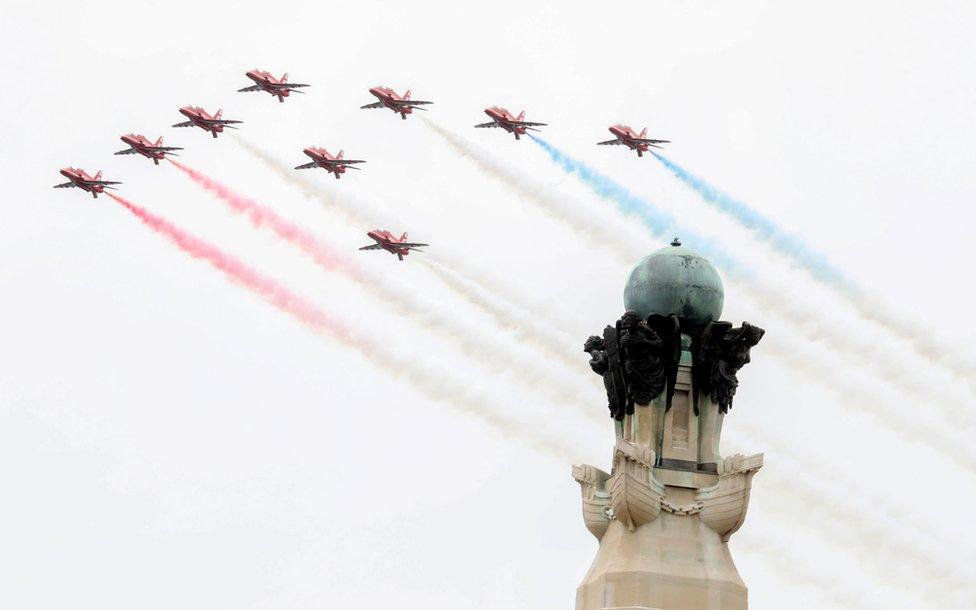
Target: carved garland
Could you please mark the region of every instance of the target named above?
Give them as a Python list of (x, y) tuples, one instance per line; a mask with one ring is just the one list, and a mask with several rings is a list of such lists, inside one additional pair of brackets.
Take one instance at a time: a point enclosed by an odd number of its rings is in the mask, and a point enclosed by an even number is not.
[(692, 515), (700, 513), (704, 505), (702, 502), (695, 502), (685, 505), (677, 505), (672, 503), (665, 499), (661, 499), (661, 509), (669, 513), (681, 516)]

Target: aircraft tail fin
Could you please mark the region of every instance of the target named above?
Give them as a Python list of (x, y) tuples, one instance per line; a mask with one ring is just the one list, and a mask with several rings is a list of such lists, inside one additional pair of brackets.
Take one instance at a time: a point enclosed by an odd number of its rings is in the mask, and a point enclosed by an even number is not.
[(281, 78), (279, 82), (284, 83), (288, 81), (288, 77), (289, 77), (288, 73), (284, 73)]
[(407, 90), (404, 95), (403, 98), (405, 100), (409, 100), (411, 97), (411, 90)]
[(163, 137), (164, 136), (160, 136), (155, 143), (154, 146), (158, 146), (162, 145), (164, 140)]
[(408, 233), (406, 232), (405, 232), (401, 235), (400, 240), (401, 242), (406, 241), (408, 237)]
[(215, 119), (217, 119), (221, 118), (222, 114), (222, 109), (218, 109), (218, 110), (214, 116)]
[(640, 138), (644, 138), (645, 137), (647, 132), (647, 128), (645, 126), (639, 135)]
[(525, 115), (525, 111), (523, 109), (516, 118), (517, 121), (519, 121), (523, 120)]
[(344, 155), (344, 150), (340, 150), (337, 155), (336, 158), (337, 159), (342, 159)]
[(93, 180), (100, 180), (102, 175), (102, 170), (99, 170), (95, 175), (93, 178)]

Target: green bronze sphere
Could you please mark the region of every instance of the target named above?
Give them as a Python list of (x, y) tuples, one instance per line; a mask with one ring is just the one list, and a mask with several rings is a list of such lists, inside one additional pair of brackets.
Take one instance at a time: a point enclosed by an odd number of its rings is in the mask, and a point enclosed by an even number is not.
[(724, 303), (724, 290), (722, 282), (716, 270), (710, 262), (694, 252), (682, 246), (676, 238), (671, 245), (654, 252), (639, 261), (629, 275), (624, 292), (624, 304), (626, 309), (636, 311), (644, 318), (652, 314), (670, 315), (674, 314), (698, 324), (720, 319)]

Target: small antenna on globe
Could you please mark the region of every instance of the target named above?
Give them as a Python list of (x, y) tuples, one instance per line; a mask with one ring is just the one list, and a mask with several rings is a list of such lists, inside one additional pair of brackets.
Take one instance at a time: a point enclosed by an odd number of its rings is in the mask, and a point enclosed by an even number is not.
[(677, 236), (676, 235), (670, 244), (670, 245), (676, 247), (681, 246), (681, 242)]

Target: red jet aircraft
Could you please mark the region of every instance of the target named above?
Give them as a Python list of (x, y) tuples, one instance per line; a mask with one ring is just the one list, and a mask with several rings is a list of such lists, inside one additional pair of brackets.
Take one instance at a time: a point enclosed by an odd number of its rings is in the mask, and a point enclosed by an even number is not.
[(303, 152), (312, 159), (312, 162), (301, 165), (295, 167), (295, 169), (307, 169), (320, 167), (334, 174), (337, 180), (348, 169), (361, 169), (352, 165), (366, 162), (362, 160), (343, 159), (344, 150), (340, 150), (338, 154), (333, 157), (325, 148), (310, 147), (304, 149)]
[(402, 261), (404, 256), (407, 256), (411, 250), (422, 252), (419, 248), (430, 244), (407, 242), (407, 233), (405, 232), (398, 238), (386, 230), (375, 229), (367, 232), (367, 236), (374, 240), (376, 243), (359, 248), (359, 250), (384, 250), (397, 256)]
[(164, 137), (160, 136), (154, 144), (144, 136), (137, 134), (128, 134), (121, 137), (121, 140), (131, 147), (113, 154), (118, 155), (139, 154), (153, 160), (154, 164), (159, 165), (159, 161), (164, 158), (168, 154), (175, 155), (177, 150), (183, 150), (183, 148), (162, 146)]
[(70, 180), (69, 182), (56, 185), (52, 188), (80, 188), (85, 191), (91, 193), (94, 198), (97, 198), (98, 193), (102, 193), (106, 189), (113, 189), (112, 185), (121, 184), (121, 182), (107, 181), (101, 180), (102, 172), (98, 171), (95, 176), (89, 176), (84, 170), (70, 167), (59, 170), (62, 175)]
[(477, 128), (502, 128), (513, 134), (518, 141), (521, 135), (525, 135), (528, 130), (541, 131), (534, 127), (547, 125), (543, 123), (522, 121), (525, 115), (524, 109), (516, 118), (507, 109), (496, 106), (492, 106), (483, 110), (493, 121), (474, 126)]
[(408, 114), (411, 114), (414, 109), (427, 110), (419, 106), (433, 104), (429, 101), (411, 100), (411, 90), (406, 91), (402, 97), (389, 87), (379, 86), (368, 89), (368, 91), (380, 101), (361, 106), (362, 109), (372, 109), (386, 107), (401, 115), (402, 119), (406, 119)]
[(179, 109), (179, 112), (190, 120), (180, 123), (174, 124), (173, 127), (189, 127), (196, 126), (212, 133), (214, 138), (227, 127), (237, 129), (231, 125), (243, 123), (238, 120), (227, 120), (221, 118), (222, 110), (218, 110), (215, 115), (211, 116), (200, 107), (187, 106)]
[(647, 128), (644, 128), (638, 135), (631, 127), (621, 124), (617, 124), (609, 127), (609, 131), (617, 138), (612, 140), (597, 143), (600, 145), (624, 145), (633, 150), (636, 150), (639, 157), (642, 157), (644, 152), (648, 151), (650, 147), (663, 148), (656, 144), (665, 143), (670, 143), (670, 141), (644, 138), (647, 132)]
[(280, 79), (276, 79), (270, 72), (255, 69), (244, 73), (247, 77), (257, 84), (237, 90), (241, 92), (265, 91), (274, 96), (278, 97), (279, 102), (284, 102), (284, 98), (289, 96), (290, 92), (305, 93), (298, 88), (308, 87), (308, 84), (292, 83), (288, 83), (288, 75), (286, 72)]

